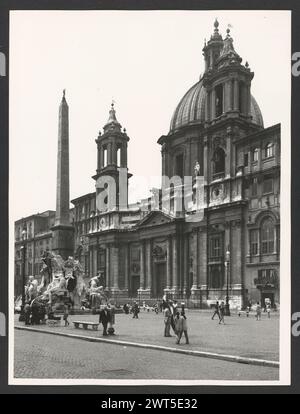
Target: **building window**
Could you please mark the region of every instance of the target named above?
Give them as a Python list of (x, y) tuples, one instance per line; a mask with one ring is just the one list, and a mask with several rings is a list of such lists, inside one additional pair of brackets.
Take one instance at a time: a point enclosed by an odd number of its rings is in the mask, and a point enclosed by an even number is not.
[(182, 153), (176, 156), (176, 175), (182, 178), (184, 177), (184, 162), (183, 155)]
[(249, 163), (249, 158), (248, 153), (245, 153), (244, 156), (244, 166), (247, 167)]
[(264, 152), (265, 158), (269, 158), (274, 156), (274, 144), (272, 143), (268, 143), (265, 147), (265, 154)]
[(215, 90), (216, 94), (216, 117), (218, 117), (222, 115), (223, 111), (223, 84), (216, 86)]
[(225, 153), (223, 149), (218, 147), (214, 153), (213, 162), (214, 160), (214, 174), (220, 174), (225, 172)]
[(103, 268), (107, 267), (106, 266), (106, 250), (102, 249), (98, 251), (98, 267)]
[(258, 148), (255, 148), (252, 152), (252, 162), (257, 162), (258, 160), (258, 155), (259, 151)]
[(221, 235), (216, 235), (218, 236), (212, 236), (210, 239), (210, 258), (213, 259), (221, 259), (222, 244), (221, 241)]
[(264, 254), (269, 254), (274, 252), (274, 250), (275, 228), (273, 222), (270, 218), (266, 218), (263, 222), (261, 226), (261, 253)]
[(214, 266), (210, 266), (209, 273), (209, 284), (210, 286), (209, 287), (213, 289), (220, 289), (223, 287), (224, 283), (224, 274), (223, 269), (221, 265), (212, 265)]
[(252, 196), (257, 196), (258, 184), (257, 176), (256, 178), (255, 176), (252, 180)]
[(253, 255), (257, 255), (259, 252), (259, 231), (256, 229), (250, 231), (250, 254)]
[(265, 176), (263, 182), (263, 194), (273, 193), (273, 178), (269, 176)]

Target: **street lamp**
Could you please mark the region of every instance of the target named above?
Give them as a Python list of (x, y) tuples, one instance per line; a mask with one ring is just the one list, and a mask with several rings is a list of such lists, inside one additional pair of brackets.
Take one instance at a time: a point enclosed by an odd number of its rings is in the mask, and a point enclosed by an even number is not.
[(228, 246), (226, 253), (226, 257), (225, 264), (227, 276), (226, 296), (225, 314), (225, 316), (230, 316), (230, 312), (229, 297), (229, 273), (230, 257), (230, 253), (229, 248)]
[(24, 225), (22, 233), (22, 244), (21, 248), (22, 252), (22, 299), (21, 310), (20, 314), (19, 321), (25, 321), (25, 315), (24, 311), (25, 305), (25, 286), (26, 282), (25, 277), (26, 255), (26, 246), (27, 232), (25, 224)]

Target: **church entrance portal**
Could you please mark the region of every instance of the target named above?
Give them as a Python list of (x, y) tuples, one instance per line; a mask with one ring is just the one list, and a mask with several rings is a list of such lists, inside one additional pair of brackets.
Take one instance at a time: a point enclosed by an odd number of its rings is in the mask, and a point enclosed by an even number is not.
[(158, 298), (162, 298), (164, 294), (164, 290), (166, 287), (166, 263), (156, 263), (155, 268), (155, 281), (154, 292), (154, 297)]

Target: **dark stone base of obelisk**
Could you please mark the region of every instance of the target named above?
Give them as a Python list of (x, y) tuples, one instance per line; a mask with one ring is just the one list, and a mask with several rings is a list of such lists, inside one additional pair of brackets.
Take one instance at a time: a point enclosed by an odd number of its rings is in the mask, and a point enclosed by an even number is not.
[(53, 240), (52, 245), (52, 249), (53, 253), (60, 255), (65, 261), (70, 256), (74, 256), (74, 227), (65, 225), (57, 225), (52, 228)]

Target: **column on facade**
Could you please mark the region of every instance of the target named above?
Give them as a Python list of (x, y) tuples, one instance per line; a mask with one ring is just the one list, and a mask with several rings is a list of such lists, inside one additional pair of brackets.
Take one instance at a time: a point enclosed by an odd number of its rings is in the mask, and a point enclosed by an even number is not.
[(261, 147), (257, 147), (258, 151), (258, 157), (257, 168), (259, 172), (261, 170), (262, 156), (262, 152)]
[(213, 121), (216, 117), (216, 93), (215, 88), (213, 88), (211, 94), (211, 118)]
[(242, 232), (242, 228), (240, 220), (236, 220), (233, 224), (231, 231), (231, 236), (230, 259), (230, 279), (232, 285), (243, 285), (243, 272), (242, 263), (243, 251)]
[(112, 146), (112, 142), (109, 142), (107, 145), (107, 165), (113, 164), (112, 163), (112, 153), (113, 149)]
[(208, 142), (206, 141), (204, 141), (203, 150), (203, 171), (204, 179), (207, 183), (208, 181)]
[(223, 101), (222, 102), (222, 114), (226, 112), (227, 110), (227, 83), (223, 83), (222, 86)]
[(198, 287), (198, 229), (194, 229), (193, 234), (193, 283), (192, 287), (193, 289), (197, 289)]
[(226, 141), (226, 149), (225, 166), (225, 176), (227, 177), (231, 175), (231, 164), (232, 162), (231, 157), (232, 153), (231, 148), (231, 135), (229, 134), (227, 134)]
[[(224, 266), (225, 264), (224, 271), (224, 289), (226, 289), (227, 283), (227, 273), (229, 276), (229, 287), (231, 287), (231, 273), (230, 269), (231, 269), (232, 260), (231, 256), (235, 254), (235, 252), (233, 249), (233, 247), (231, 235), (231, 221), (225, 222), (224, 244), (223, 248), (224, 260)], [(227, 269), (228, 264), (226, 261), (226, 252), (229, 248), (230, 254), (230, 267), (231, 268)]]
[(96, 276), (97, 274), (98, 269), (97, 266), (97, 257), (98, 255), (97, 246), (94, 246), (93, 257), (93, 275)]
[(191, 143), (189, 139), (186, 144), (185, 159), (185, 170), (184, 172), (185, 176), (190, 176), (192, 173), (193, 175), (193, 168), (194, 166), (191, 161)]
[(231, 80), (230, 80), (225, 83), (225, 95), (224, 99), (225, 103), (225, 112), (231, 111), (232, 109), (231, 97), (232, 95), (232, 84)]
[(206, 121), (210, 121), (211, 119), (211, 90), (208, 90), (207, 93), (205, 107), (205, 119)]
[(237, 79), (235, 79), (234, 82), (234, 86), (233, 103), (233, 109), (236, 111), (240, 109), (239, 106), (239, 83)]
[(112, 163), (115, 165), (117, 165), (117, 145), (115, 141), (113, 141), (112, 144)]
[(91, 245), (89, 248), (89, 276), (90, 278), (94, 276), (93, 271), (93, 248)]
[(107, 288), (111, 288), (110, 269), (111, 271), (110, 262), (110, 244), (106, 245), (106, 286)]
[(171, 239), (172, 238), (168, 237), (167, 244), (167, 273), (166, 288), (169, 289), (170, 289), (171, 285), (171, 265), (172, 267), (171, 258)]
[(124, 273), (124, 289), (127, 290), (128, 290), (129, 286), (129, 244), (125, 244), (124, 247), (124, 268), (125, 266)]
[(242, 113), (245, 115), (247, 115), (247, 87), (245, 83), (241, 83), (240, 88), (241, 86), (241, 94), (242, 108)]
[(179, 270), (178, 243), (178, 235), (177, 237), (176, 235), (172, 237), (172, 289), (177, 292), (179, 283), (178, 277), (179, 275)]
[(118, 279), (119, 273), (119, 247), (117, 246), (112, 246), (111, 249), (112, 261), (111, 259), (112, 267), (112, 271), (111, 273), (112, 279), (111, 283), (113, 288), (116, 290), (120, 289), (119, 288), (119, 283)]
[(245, 85), (245, 89), (246, 105), (246, 114), (247, 116), (251, 116), (251, 85), (252, 84), (248, 83)]
[(152, 241), (151, 239), (147, 241), (146, 252), (147, 256), (146, 261), (147, 265), (146, 284), (146, 290), (152, 291)]
[(163, 176), (167, 175), (166, 170), (167, 170), (166, 159), (166, 153), (165, 144), (164, 144), (161, 151), (162, 167), (162, 174)]
[(186, 295), (187, 293), (188, 284), (189, 272), (189, 234), (185, 234), (184, 237), (184, 247), (183, 266), (183, 278), (182, 282), (183, 294)]
[(127, 143), (123, 143), (121, 149), (121, 167), (126, 168), (127, 168)]
[(251, 256), (251, 230), (248, 226), (246, 230), (247, 232), (247, 240), (248, 244), (247, 255), (250, 256)]
[(140, 289), (143, 290), (144, 290), (145, 286), (145, 245), (143, 240), (141, 243), (140, 261)]
[(199, 234), (199, 246), (198, 250), (199, 258), (199, 287), (203, 289), (207, 289), (207, 232), (205, 228), (204, 227), (200, 229)]

